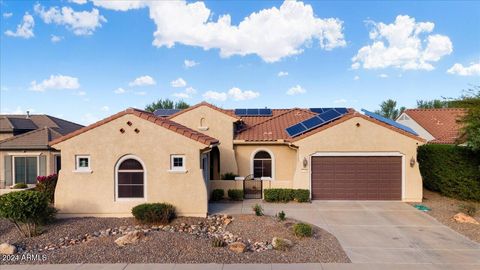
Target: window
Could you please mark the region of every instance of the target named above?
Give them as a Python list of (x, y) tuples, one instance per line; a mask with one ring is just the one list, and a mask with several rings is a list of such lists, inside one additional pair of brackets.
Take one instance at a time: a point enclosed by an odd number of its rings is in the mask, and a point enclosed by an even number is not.
[(185, 157), (182, 155), (172, 155), (171, 158), (171, 170), (174, 171), (185, 171)]
[(268, 152), (264, 151), (259, 151), (254, 155), (253, 162), (253, 170), (254, 178), (268, 177), (272, 177), (272, 160), (271, 156)]
[(36, 184), (36, 179), (38, 175), (38, 170), (37, 157), (14, 157), (14, 183)]
[(80, 155), (82, 156), (76, 156), (76, 170), (79, 171), (89, 171), (91, 170), (90, 165), (90, 156), (84, 155)]
[(55, 173), (56, 174), (58, 174), (61, 168), (61, 156), (59, 155), (54, 155)]
[(117, 198), (144, 198), (144, 169), (141, 163), (137, 159), (129, 158), (124, 160), (118, 165), (117, 170)]

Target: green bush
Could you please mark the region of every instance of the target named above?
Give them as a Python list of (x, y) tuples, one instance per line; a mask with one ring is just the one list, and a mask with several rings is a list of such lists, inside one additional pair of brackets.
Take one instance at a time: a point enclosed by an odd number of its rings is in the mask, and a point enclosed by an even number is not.
[(303, 223), (298, 223), (293, 226), (293, 231), (295, 236), (302, 237), (311, 237), (313, 233), (313, 229), (312, 229), (311, 225)]
[(459, 211), (472, 217), (475, 216), (475, 215), (477, 211), (478, 210), (476, 205), (472, 203), (466, 203), (464, 204), (460, 204), (458, 207)]
[(263, 207), (261, 205), (257, 204), (255, 204), (252, 208), (255, 213), (256, 216), (261, 216), (265, 215), (263, 213)]
[(38, 191), (45, 193), (51, 203), (54, 203), (54, 198), (56, 186), (57, 185), (58, 175), (56, 174), (51, 174), (53, 175), (45, 176), (38, 176), (37, 179), (37, 184), (35, 189)]
[(54, 220), (56, 210), (50, 206), (49, 201), (46, 195), (40, 192), (31, 190), (26, 191), (21, 191), (8, 193), (0, 196), (0, 218), (4, 218), (12, 222), (20, 233), (27, 237), (31, 237), (39, 234), (39, 226), (44, 225)]
[(286, 214), (283, 210), (281, 211), (276, 215), (280, 221), (284, 221), (286, 218)]
[(239, 175), (229, 172), (226, 173), (221, 175), (221, 179), (224, 180), (235, 180), (235, 176), (236, 177)]
[(227, 193), (229, 198), (235, 201), (242, 201), (244, 196), (243, 190), (239, 189), (229, 189)]
[(214, 201), (218, 201), (224, 198), (224, 190), (222, 189), (214, 189), (212, 192), (211, 196), (211, 200)]
[(166, 224), (172, 221), (176, 217), (176, 213), (175, 208), (173, 205), (166, 203), (146, 203), (135, 206), (132, 210), (132, 215), (139, 221), (143, 223), (157, 223)]
[(308, 202), (310, 197), (310, 191), (306, 189), (287, 189), (279, 188), (277, 189), (265, 189), (264, 192), (264, 200), (268, 202), (288, 202), (294, 200), (298, 202)]
[(16, 183), (13, 187), (13, 189), (23, 189), (28, 188), (28, 185), (24, 183)]
[(438, 192), (446, 196), (464, 200), (469, 200), (480, 201), (480, 153), (472, 151), (468, 148), (464, 147), (449, 145), (442, 145), (428, 144), (419, 147), (417, 159), (425, 188)]

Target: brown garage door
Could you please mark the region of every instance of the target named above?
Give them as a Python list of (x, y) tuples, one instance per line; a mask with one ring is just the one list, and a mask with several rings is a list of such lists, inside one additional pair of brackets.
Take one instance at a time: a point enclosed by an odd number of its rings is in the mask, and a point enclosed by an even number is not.
[(312, 158), (312, 199), (331, 200), (401, 200), (402, 184), (402, 178), (401, 157), (377, 156), (342, 156), (326, 157), (316, 156)]

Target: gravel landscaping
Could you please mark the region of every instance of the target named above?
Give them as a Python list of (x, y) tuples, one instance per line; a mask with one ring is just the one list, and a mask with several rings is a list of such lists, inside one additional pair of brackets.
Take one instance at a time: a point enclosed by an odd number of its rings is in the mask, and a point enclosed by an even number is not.
[[(225, 222), (225, 217), (215, 216), (208, 219), (200, 218), (178, 218), (167, 226), (139, 226), (133, 218), (82, 218), (60, 219), (53, 224), (46, 226), (43, 233), (39, 236), (32, 238), (23, 238), (8, 221), (0, 219), (0, 243), (8, 242), (22, 249), (17, 254), (45, 254), (47, 259), (43, 261), (13, 261), (0, 263), (146, 263), (321, 263), (346, 263), (350, 261), (335, 237), (321, 228), (314, 227), (314, 235), (310, 238), (297, 238), (292, 233), (292, 227), (297, 221), (288, 219), (282, 222), (270, 216), (235, 215)], [(226, 247), (212, 247), (212, 236), (222, 235), (227, 243), (238, 241), (245, 243), (248, 247), (245, 253), (236, 253)], [(125, 235), (130, 229), (145, 231), (145, 236), (138, 243), (119, 247), (114, 241), (122, 235)], [(272, 249), (271, 243), (273, 236), (291, 240), (294, 244), (290, 249), (283, 251)]]
[[(422, 204), (432, 209), (431, 211), (425, 212), (432, 216), (440, 222), (472, 240), (480, 243), (480, 225), (465, 223), (459, 223), (453, 220), (454, 215), (460, 212), (459, 207), (460, 204), (473, 203), (459, 200), (443, 196), (438, 193), (427, 190), (424, 190), (423, 196), (424, 198)], [(480, 222), (480, 203), (474, 203), (477, 207), (478, 211), (474, 216), (475, 219)], [(416, 203), (412, 203), (413, 206)]]

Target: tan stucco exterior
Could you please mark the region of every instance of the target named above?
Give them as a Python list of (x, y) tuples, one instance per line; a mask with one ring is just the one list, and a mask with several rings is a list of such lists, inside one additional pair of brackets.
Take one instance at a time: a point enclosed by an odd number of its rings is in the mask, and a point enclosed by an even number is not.
[[(130, 216), (132, 207), (145, 202), (168, 202), (175, 206), (179, 215), (192, 216), (205, 216), (207, 212), (207, 186), (203, 178), (200, 162), (201, 151), (208, 146), (131, 114), (127, 114), (54, 145), (62, 154), (62, 168), (56, 190), (55, 205), (63, 215), (72, 216)], [(144, 164), (145, 176), (145, 199), (117, 199), (115, 192), (115, 167), (119, 159), (126, 155), (132, 155), (136, 157)], [(185, 155), (186, 173), (174, 173), (170, 171), (170, 159), (172, 154)], [(75, 172), (75, 155), (90, 155), (91, 172), (87, 173)], [(128, 120), (132, 123), (131, 127), (127, 124)], [(123, 128), (125, 133), (119, 132)], [(140, 130), (137, 134), (134, 129)]]
[(235, 118), (217, 110), (213, 109), (206, 105), (202, 105), (173, 117), (171, 120), (217, 139), (222, 143), (218, 146), (220, 154), (220, 173), (222, 174), (230, 172), (237, 174), (238, 172), (237, 164), (235, 160), (235, 154), (233, 145), (234, 127), (233, 123), (237, 121)]

